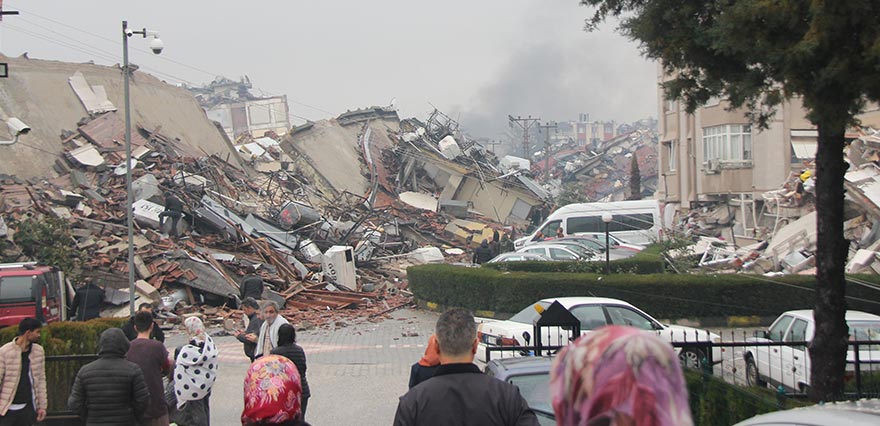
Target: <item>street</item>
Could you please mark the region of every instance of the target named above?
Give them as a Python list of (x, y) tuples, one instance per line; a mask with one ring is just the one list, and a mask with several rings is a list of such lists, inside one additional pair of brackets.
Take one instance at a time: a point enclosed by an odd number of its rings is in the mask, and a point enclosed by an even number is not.
[[(389, 314), (393, 317), (378, 323), (364, 323), (333, 329), (323, 329), (298, 332), (297, 341), (304, 349), (308, 360), (307, 373), (312, 395), (309, 401), (306, 420), (313, 425), (388, 425), (392, 423), (399, 396), (407, 391), (410, 367), (421, 357), (438, 315), (431, 312), (416, 310), (402, 310)], [(242, 424), (239, 419), (243, 408), (243, 382), (249, 363), (243, 352), (241, 344), (232, 336), (219, 336), (214, 338), (220, 351), (220, 372), (211, 397), (211, 424), (215, 426), (229, 426)], [(185, 335), (175, 330), (169, 333), (166, 342), (169, 352), (186, 341)]]

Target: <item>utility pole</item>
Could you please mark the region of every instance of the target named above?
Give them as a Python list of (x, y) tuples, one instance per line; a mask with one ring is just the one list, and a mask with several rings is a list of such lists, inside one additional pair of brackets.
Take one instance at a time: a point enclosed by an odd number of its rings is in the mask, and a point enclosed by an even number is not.
[(509, 114), (509, 124), (512, 129), (515, 125), (522, 130), (523, 139), (522, 142), (524, 159), (525, 158), (531, 161), (530, 156), (529, 136), (530, 128), (539, 122), (541, 118), (532, 118), (530, 115), (526, 118), (520, 116), (514, 117)]
[(543, 132), (545, 137), (544, 146), (544, 164), (545, 178), (549, 179), (550, 175), (549, 165), (549, 161), (551, 153), (550, 138), (550, 129), (553, 129), (556, 134), (558, 131), (557, 123), (554, 122), (552, 125), (548, 122), (543, 125), (538, 125), (539, 133)]
[(493, 139), (485, 143), (488, 145), (490, 145), (489, 151), (493, 153), (495, 153), (495, 146), (501, 144), (501, 142)]

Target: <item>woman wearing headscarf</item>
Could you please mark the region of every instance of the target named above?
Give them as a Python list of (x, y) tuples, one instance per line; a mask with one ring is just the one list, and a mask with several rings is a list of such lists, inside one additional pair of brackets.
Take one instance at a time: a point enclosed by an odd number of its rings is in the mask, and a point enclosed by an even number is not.
[(289, 324), (282, 324), (278, 330), (278, 347), (272, 350), (272, 354), (284, 356), (295, 364), (298, 371), (301, 383), (302, 392), (301, 405), (301, 420), (305, 418), (308, 401), (310, 397), (310, 390), (306, 374), (307, 367), (306, 364), (306, 357), (303, 348), (296, 344), (296, 332), (294, 327)]
[(205, 328), (201, 320), (195, 316), (185, 319), (184, 326), (190, 340), (187, 344), (177, 349), (175, 356), (175, 367), (173, 375), (175, 396), (177, 401), (176, 408), (172, 414), (172, 421), (181, 426), (210, 426), (210, 419), (209, 400), (212, 388), (216, 380), (218, 367), (218, 350), (211, 337), (207, 335)]
[(435, 372), (440, 364), (439, 353), (439, 346), (437, 340), (436, 335), (431, 335), (423, 357), (416, 363), (411, 366), (411, 373), (409, 381), (409, 388), (411, 389), (420, 383), (433, 377)]
[(607, 326), (598, 329), (580, 338), (562, 350), (555, 360), (551, 369), (551, 383), (552, 402), (558, 426), (689, 426), (693, 424), (688, 403), (686, 386), (678, 358), (669, 343), (662, 340), (657, 336), (631, 327)]
[(301, 418), (301, 383), (299, 374), (295, 364), (286, 358), (278, 355), (267, 355), (256, 360), (247, 371), (244, 383), (244, 408), (241, 418), (242, 426), (308, 426)]

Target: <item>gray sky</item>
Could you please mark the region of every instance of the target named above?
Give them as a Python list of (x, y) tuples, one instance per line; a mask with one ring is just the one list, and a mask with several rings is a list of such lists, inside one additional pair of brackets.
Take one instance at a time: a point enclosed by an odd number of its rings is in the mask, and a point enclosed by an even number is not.
[(432, 104), (461, 121), (476, 136), (495, 137), (507, 127), (507, 115), (534, 115), (546, 120), (574, 120), (579, 112), (590, 113), (592, 119), (628, 122), (656, 114), (655, 65), (640, 57), (636, 45), (614, 32), (611, 25), (593, 34), (581, 30), (590, 10), (579, 6), (576, 0), (499, 0), (427, 2), (417, 0), (257, 1), (249, 2), (222, 0), (132, 1), (4, 0), (5, 10), (20, 10), (22, 15), (6, 17), (0, 25), (0, 51), (12, 57), (28, 51), (29, 57), (110, 65), (121, 62), (121, 21), (126, 18), (133, 27), (160, 31), (166, 49), (158, 58), (148, 52), (148, 40), (131, 38), (131, 62), (172, 83), (204, 84), (220, 74), (235, 79), (247, 73), (256, 88), (268, 95), (287, 94), (293, 115), (315, 120), (364, 106), (386, 105), (395, 97), (402, 116), (424, 118)]

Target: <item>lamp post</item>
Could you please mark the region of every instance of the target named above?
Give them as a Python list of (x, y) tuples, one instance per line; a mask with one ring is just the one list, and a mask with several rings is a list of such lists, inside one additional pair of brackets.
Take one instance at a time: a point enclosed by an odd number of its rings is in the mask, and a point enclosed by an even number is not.
[(150, 47), (154, 54), (160, 54), (164, 47), (157, 32), (148, 32), (145, 27), (140, 31), (128, 30), (128, 21), (122, 21), (123, 55), (123, 67), (124, 83), (125, 153), (126, 187), (127, 198), (126, 203), (126, 215), (128, 250), (127, 262), (130, 299), (130, 312), (133, 317), (135, 310), (134, 248), (133, 239), (133, 205), (132, 182), (131, 139), (130, 93), (129, 83), (131, 71), (129, 67), (128, 52), (128, 38), (134, 35), (142, 35), (144, 39), (149, 35), (153, 36)]
[(606, 275), (610, 274), (610, 250), (609, 223), (613, 221), (613, 216), (609, 213), (604, 213), (602, 216), (602, 220), (605, 225), (605, 240), (606, 244), (605, 249), (606, 256), (605, 269), (605, 273)]

